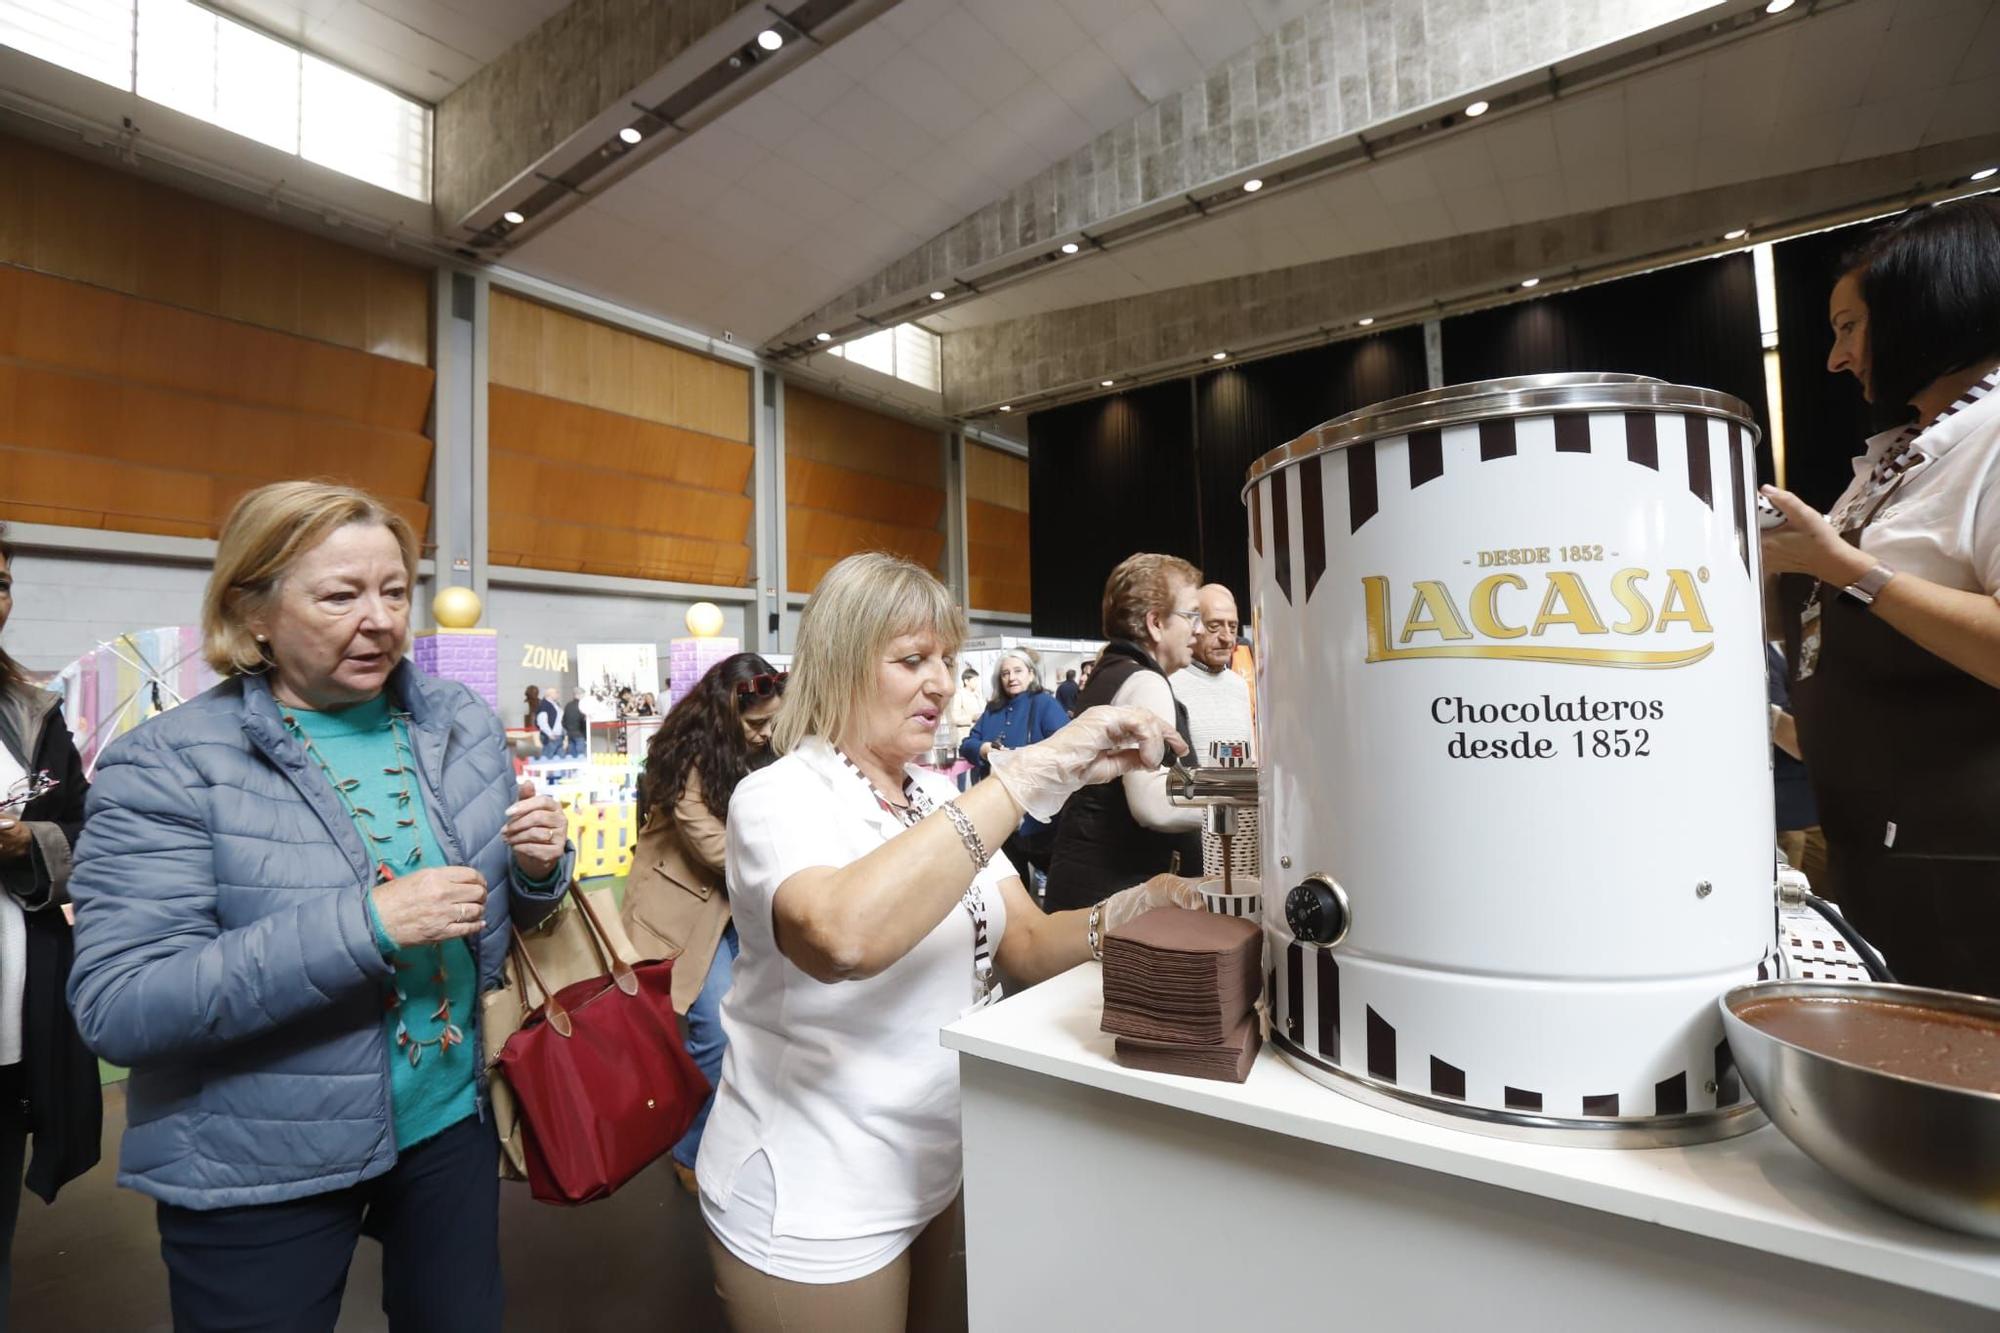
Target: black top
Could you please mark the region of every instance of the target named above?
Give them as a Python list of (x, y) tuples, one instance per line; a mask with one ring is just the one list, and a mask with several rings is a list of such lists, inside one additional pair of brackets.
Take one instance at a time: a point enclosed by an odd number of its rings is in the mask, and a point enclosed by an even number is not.
[[(1806, 769), (1803, 762), (1773, 744), (1772, 750), (1776, 827), (1780, 832), (1808, 829), (1818, 825), (1818, 818)], [(1786, 682), (1788, 674), (1784, 653), (1774, 645), (1767, 645), (1767, 694), (1769, 703), (1789, 713), (1792, 709)]]
[[(1168, 834), (1145, 828), (1133, 817), (1120, 780), (1081, 789), (1070, 797), (1061, 814), (1046, 887), (1046, 909), (1056, 911), (1091, 906), (1118, 891), (1170, 870), (1174, 853), (1179, 852), (1182, 874), (1198, 874), (1202, 865), (1200, 833)], [(1078, 694), (1078, 712), (1111, 702), (1126, 679), (1139, 670), (1166, 676), (1152, 656), (1128, 641), (1115, 640), (1108, 644), (1088, 685)], [(1175, 700), (1175, 725), (1184, 742), (1189, 738), (1186, 708)]]
[(568, 736), (580, 738), (586, 734), (588, 726), (586, 717), (578, 699), (572, 698), (565, 705), (562, 715), (562, 728)]

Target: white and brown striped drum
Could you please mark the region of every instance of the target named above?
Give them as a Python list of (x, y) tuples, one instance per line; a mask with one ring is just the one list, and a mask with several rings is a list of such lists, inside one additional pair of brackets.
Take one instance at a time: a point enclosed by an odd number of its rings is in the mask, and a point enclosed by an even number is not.
[(1563, 375), (1469, 384), (1389, 402), (1325, 425), (1259, 460), (1248, 483), (1259, 716), (1261, 843), (1274, 1043), (1301, 1070), (1332, 1087), (1409, 1112), (1505, 1135), (1611, 1145), (1689, 1143), (1761, 1124), (1728, 1057), (1715, 998), (1773, 968), (1773, 819), (1754, 492), (1755, 422), (1736, 398), (1633, 376)]

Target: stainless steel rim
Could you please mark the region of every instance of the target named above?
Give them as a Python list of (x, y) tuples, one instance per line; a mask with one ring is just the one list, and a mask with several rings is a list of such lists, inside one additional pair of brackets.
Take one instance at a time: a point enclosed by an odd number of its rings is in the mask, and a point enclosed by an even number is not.
[(1739, 1012), (1741, 1005), (1761, 1000), (1802, 997), (1816, 999), (1854, 999), (1925, 1007), (1978, 1017), (2000, 1025), (2000, 1000), (1971, 994), (1892, 983), (1795, 981), (1780, 979), (1737, 986), (1724, 993), (1717, 1002), (1726, 1019), (1752, 1027), (1760, 1036), (1774, 1044), (1805, 1053), (1818, 1060), (1920, 1088), (2000, 1103), (2000, 1093), (1929, 1081), (1857, 1063), (1789, 1041), (1749, 1024)]
[(1765, 1113), (1751, 1099), (1732, 1107), (1677, 1116), (1612, 1118), (1566, 1118), (1484, 1108), (1408, 1090), (1331, 1066), (1274, 1033), (1271, 1039), (1281, 1056), (1308, 1078), (1363, 1103), (1429, 1123), (1495, 1138), (1554, 1146), (1621, 1149), (1678, 1147), (1722, 1140), (1748, 1133), (1769, 1123)]
[(1392, 399), (1328, 421), (1259, 458), (1250, 468), (1244, 491), (1267, 474), (1312, 457), (1376, 439), (1491, 420), (1573, 412), (1645, 410), (1711, 416), (1736, 422), (1748, 430), (1753, 445), (1762, 435), (1748, 406), (1736, 397), (1705, 388), (1676, 385), (1644, 376), (1610, 373), (1536, 375), (1465, 383)]

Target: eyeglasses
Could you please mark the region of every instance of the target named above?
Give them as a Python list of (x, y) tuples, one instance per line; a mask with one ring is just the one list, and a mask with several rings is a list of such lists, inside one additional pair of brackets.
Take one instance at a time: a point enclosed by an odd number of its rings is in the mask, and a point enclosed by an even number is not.
[(735, 690), (738, 706), (743, 707), (748, 700), (775, 695), (783, 696), (789, 672), (760, 674), (736, 683)]
[(10, 785), (0, 797), (0, 810), (17, 812), (39, 797), (56, 789), (61, 782), (44, 769), (31, 776), (25, 776)]
[(1220, 634), (1227, 633), (1233, 635), (1237, 633), (1240, 627), (1239, 622), (1219, 619), (1206, 622), (1205, 627), (1210, 634)]
[(1202, 619), (1198, 609), (1189, 609), (1185, 610), (1174, 610), (1169, 614), (1183, 618), (1189, 623), (1191, 629), (1199, 631), (1202, 627)]

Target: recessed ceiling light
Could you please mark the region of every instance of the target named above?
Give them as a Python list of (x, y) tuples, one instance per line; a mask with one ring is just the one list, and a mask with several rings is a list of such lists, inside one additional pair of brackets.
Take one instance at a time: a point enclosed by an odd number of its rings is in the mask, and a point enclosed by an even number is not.
[(1010, 413), (1013, 409), (1011, 405), (1001, 405), (998, 410), (1003, 413)]
[(1114, 380), (1110, 379), (1105, 379), (1100, 382), (1100, 387), (1104, 387), (1108, 388), (1114, 386)]
[(765, 29), (759, 33), (756, 39), (757, 44), (763, 51), (772, 52), (778, 50), (783, 44), (785, 39), (783, 34), (774, 29)]
[(1775, 15), (1790, 9), (1796, 0), (1768, 0), (1763, 11), (1768, 15)]
[(1465, 107), (1465, 115), (1470, 118), (1476, 118), (1486, 113), (1490, 108), (1490, 103), (1485, 100), (1477, 100)]
[(1993, 177), (2000, 172), (2000, 167), (1986, 167), (1971, 174), (1969, 179), (1974, 182), (1984, 181)]
[(1253, 178), (1244, 182), (1242, 188), (1247, 193), (1255, 193), (1263, 187), (1264, 182), (1259, 178)]
[(822, 342), (828, 342), (832, 340), (832, 335), (828, 332), (822, 331), (816, 335), (817, 341)]
[(1357, 321), (1358, 327), (1370, 327), (1375, 321), (1374, 317), (1363, 317)]
[(1748, 234), (1748, 228), (1735, 228), (1725, 233), (1723, 239), (1726, 241), (1736, 241), (1746, 238)]
[(504, 221), (512, 225), (519, 225), (525, 222), (525, 215), (517, 210), (510, 209), (504, 212), (502, 216)]
[(1073, 255), (1078, 253), (1080, 247), (1077, 242), (1065, 242), (1060, 248), (1062, 254), (1067, 255)]
[(935, 302), (946, 300), (946, 294), (940, 290), (934, 290), (929, 293), (929, 299)]
[(620, 130), (618, 136), (622, 142), (628, 145), (635, 145), (641, 142), (644, 133), (637, 128), (628, 126)]
[(1524, 289), (1531, 289), (1537, 286), (1541, 280), (1539, 277), (1532, 277), (1521, 281), (1520, 286)]

